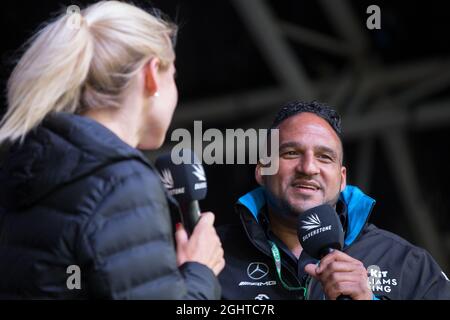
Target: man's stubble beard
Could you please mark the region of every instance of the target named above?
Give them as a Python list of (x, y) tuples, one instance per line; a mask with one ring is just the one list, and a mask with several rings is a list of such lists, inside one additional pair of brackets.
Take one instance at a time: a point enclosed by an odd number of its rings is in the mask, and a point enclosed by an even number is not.
[[(331, 199), (318, 204), (316, 204), (304, 210), (303, 209), (299, 209), (289, 203), (288, 199), (282, 198), (278, 198), (266, 190), (267, 195), (268, 199), (268, 204), (272, 209), (273, 212), (279, 216), (292, 220), (296, 219), (306, 211), (310, 209), (320, 205), (327, 204), (335, 208), (339, 198), (341, 192), (339, 187), (337, 194)], [(342, 177), (339, 184), (340, 187), (342, 183)]]

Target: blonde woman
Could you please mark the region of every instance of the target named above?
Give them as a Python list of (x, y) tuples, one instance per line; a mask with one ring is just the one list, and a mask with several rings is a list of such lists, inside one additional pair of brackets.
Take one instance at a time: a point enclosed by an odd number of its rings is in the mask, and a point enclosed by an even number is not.
[(216, 276), (224, 266), (223, 251), (213, 225), (214, 215), (205, 212), (189, 240), (182, 226), (177, 228), (174, 244), (171, 214), (169, 210), (170, 202), (152, 166), (137, 148), (156, 149), (161, 146), (177, 103), (177, 90), (174, 80), (174, 51), (171, 41), (176, 31), (173, 25), (132, 5), (115, 1), (102, 1), (88, 7), (79, 13), (63, 14), (45, 26), (28, 42), (28, 48), (13, 71), (8, 83), (8, 109), (0, 125), (0, 144), (10, 146), (0, 169), (0, 250), (0, 298), (62, 299), (85, 298), (128, 299), (219, 299), (220, 291)]

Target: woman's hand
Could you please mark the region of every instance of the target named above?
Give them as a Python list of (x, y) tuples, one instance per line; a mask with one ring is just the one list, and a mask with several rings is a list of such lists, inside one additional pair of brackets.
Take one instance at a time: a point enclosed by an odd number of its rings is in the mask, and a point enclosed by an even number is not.
[(197, 262), (205, 265), (211, 269), (216, 276), (221, 272), (225, 265), (224, 254), (220, 240), (213, 225), (215, 218), (213, 212), (207, 212), (202, 214), (190, 238), (189, 239), (185, 229), (181, 224), (177, 225), (175, 236), (177, 244), (177, 262), (179, 266), (188, 261)]

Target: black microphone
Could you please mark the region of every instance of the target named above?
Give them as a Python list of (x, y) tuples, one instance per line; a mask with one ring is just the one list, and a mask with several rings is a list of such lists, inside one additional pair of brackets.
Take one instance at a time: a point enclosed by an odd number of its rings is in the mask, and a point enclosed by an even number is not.
[(169, 194), (173, 196), (179, 204), (182, 215), (182, 221), (189, 235), (191, 234), (200, 217), (200, 209), (198, 201), (206, 198), (207, 188), (206, 176), (203, 167), (195, 154), (190, 149), (182, 149), (179, 154), (182, 159), (188, 159), (187, 163), (175, 164), (172, 160), (171, 153), (165, 154), (161, 156), (156, 160), (155, 165), (158, 170), (162, 182)]
[[(307, 254), (316, 259), (320, 260), (334, 249), (340, 250), (343, 248), (344, 238), (344, 233), (342, 225), (336, 211), (329, 205), (325, 204), (307, 210), (299, 216), (298, 225), (298, 235), (300, 243)], [(350, 296), (340, 295), (336, 300), (351, 300)]]

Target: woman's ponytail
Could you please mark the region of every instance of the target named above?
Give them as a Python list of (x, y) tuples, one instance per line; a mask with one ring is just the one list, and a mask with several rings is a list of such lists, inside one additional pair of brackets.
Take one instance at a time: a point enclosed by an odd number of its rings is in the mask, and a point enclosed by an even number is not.
[(63, 111), (73, 113), (78, 111), (98, 107), (120, 107), (120, 97), (140, 67), (152, 57), (159, 57), (163, 65), (167, 65), (173, 61), (175, 57), (170, 39), (176, 33), (176, 27), (132, 5), (117, 1), (102, 1), (88, 7), (80, 13), (76, 12), (62, 15), (42, 29), (29, 41), (30, 45), (14, 69), (8, 81), (7, 95), (8, 109), (0, 124), (0, 143), (22, 140), (30, 130), (40, 124), (49, 113)]

